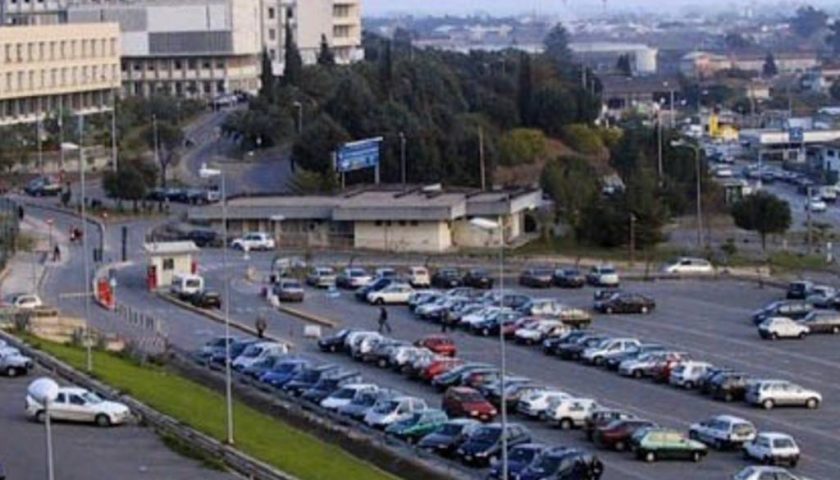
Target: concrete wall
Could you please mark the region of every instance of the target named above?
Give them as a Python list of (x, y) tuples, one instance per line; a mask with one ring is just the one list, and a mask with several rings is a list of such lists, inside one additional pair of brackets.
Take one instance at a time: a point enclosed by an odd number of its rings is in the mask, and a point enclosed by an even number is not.
[(354, 222), (354, 247), (358, 248), (399, 251), (443, 252), (452, 247), (452, 235), (447, 222), (409, 222), (385, 221), (378, 224), (374, 222)]
[[(500, 244), (500, 236), (498, 230), (491, 233), (479, 229), (471, 225), (468, 219), (461, 219), (453, 222), (453, 242), (455, 247), (477, 248), (498, 247)], [(502, 217), (505, 231), (504, 235), (506, 244), (518, 239), (522, 234), (524, 229), (524, 213), (520, 212), (512, 215)], [(499, 222), (499, 217), (487, 219)]]

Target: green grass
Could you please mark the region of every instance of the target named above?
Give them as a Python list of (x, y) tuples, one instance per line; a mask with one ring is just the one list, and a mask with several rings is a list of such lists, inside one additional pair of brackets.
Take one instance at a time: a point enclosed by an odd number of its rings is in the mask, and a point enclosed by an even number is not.
[(821, 270), (827, 270), (832, 266), (826, 263), (826, 259), (824, 255), (810, 255), (788, 252), (774, 252), (769, 257), (768, 262), (773, 269), (782, 271)]
[[(234, 418), (236, 447), (246, 453), (304, 480), (387, 479), (397, 478), (361, 460), (340, 449), (292, 427), (275, 418), (257, 411), (237, 401), (234, 406)], [(157, 410), (221, 441), (226, 438), (225, 408), (223, 396), (201, 385), (174, 374), (163, 367), (147, 365), (141, 366), (129, 359), (96, 350), (93, 357), (95, 377), (106, 383), (127, 393)], [(76, 347), (35, 340), (36, 347), (51, 354), (78, 369), (85, 370), (85, 350)]]
[[(539, 239), (528, 243), (514, 250), (513, 255), (562, 255), (568, 257), (595, 258), (610, 261), (629, 261), (629, 251), (627, 247), (611, 248), (602, 248), (578, 244), (568, 237), (561, 238)], [(667, 261), (684, 252), (679, 252), (660, 247), (652, 249), (647, 253), (640, 250), (635, 251), (635, 261), (640, 263), (644, 262), (646, 255), (650, 256), (651, 261), (656, 262)]]

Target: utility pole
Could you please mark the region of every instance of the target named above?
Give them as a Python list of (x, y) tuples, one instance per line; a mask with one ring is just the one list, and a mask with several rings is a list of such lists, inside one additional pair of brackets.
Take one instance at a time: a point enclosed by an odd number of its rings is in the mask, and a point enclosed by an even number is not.
[(38, 157), (38, 162), (40, 174), (44, 175), (43, 151), (42, 146), (42, 141), (43, 121), (40, 115), (36, 123), (36, 129)]
[(807, 234), (806, 238), (807, 244), (807, 254), (811, 255), (812, 251), (812, 217), (811, 213), (812, 199), (812, 187), (808, 186), (806, 191), (807, 195), (806, 202), (806, 222)]
[(111, 134), (111, 145), (112, 165), (114, 172), (118, 171), (118, 162), (116, 130), (116, 94), (112, 91), (111, 96), (112, 94)]
[[(156, 115), (154, 114), (152, 115), (153, 125), (154, 155), (156, 166), (160, 167), (159, 146), (158, 128), (157, 123)], [(166, 184), (165, 171), (161, 168), (162, 180), (161, 186), (163, 186)]]
[(700, 156), (700, 150), (698, 146), (692, 144), (695, 155), (696, 177), (696, 183), (697, 223), (697, 243), (699, 249), (702, 245), (702, 231), (703, 227), (702, 214), (702, 202), (701, 179)]
[(629, 239), (629, 253), (630, 265), (633, 266), (635, 259), (635, 230), (636, 216), (632, 213), (630, 213), (629, 220), (630, 224)]
[(403, 131), (398, 134), (400, 139), (401, 159), (401, 180), (403, 188), (405, 188), (407, 183), (406, 166), (406, 138)]
[[(86, 349), (86, 368), (88, 372), (93, 372), (92, 340), (91, 329), (90, 295), (91, 281), (89, 270), (89, 256), (91, 252), (88, 249), (88, 236), (86, 206), (86, 180), (85, 173), (86, 169), (84, 155), (84, 117), (80, 112), (78, 125), (79, 129), (79, 158), (80, 180), (81, 209), (83, 265), (84, 283), (85, 336), (84, 340)], [(104, 237), (101, 242), (104, 244)]]
[(483, 127), (479, 125), (478, 129), (479, 139), (479, 156), (480, 164), (481, 190), (484, 191), (486, 190), (485, 159), (484, 148)]
[(658, 172), (658, 176), (660, 187), (663, 183), (664, 176), (663, 165), (663, 157), (662, 134), (662, 128), (661, 111), (657, 111), (657, 142), (658, 160), (657, 164)]

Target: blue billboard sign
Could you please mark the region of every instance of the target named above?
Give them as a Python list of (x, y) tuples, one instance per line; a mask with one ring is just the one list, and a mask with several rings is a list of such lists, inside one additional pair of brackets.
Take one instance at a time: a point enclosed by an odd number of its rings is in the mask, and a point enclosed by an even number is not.
[(804, 129), (800, 127), (793, 127), (789, 129), (789, 141), (792, 143), (804, 143)]
[(365, 168), (378, 167), (380, 160), (380, 146), (382, 138), (378, 137), (344, 144), (338, 150), (336, 156), (336, 170), (341, 173), (344, 173)]

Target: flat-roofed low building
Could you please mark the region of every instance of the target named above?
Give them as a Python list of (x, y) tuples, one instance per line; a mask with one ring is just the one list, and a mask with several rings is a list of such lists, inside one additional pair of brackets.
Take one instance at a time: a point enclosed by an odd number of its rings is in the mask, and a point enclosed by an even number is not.
[[(525, 239), (525, 214), (542, 206), (542, 193), (540, 189), (487, 192), (457, 191), (427, 191), (420, 188), (405, 190), (383, 189), (357, 191), (335, 196), (298, 196), (244, 197), (231, 200), (228, 204), (228, 225), (231, 236), (261, 230), (273, 234), (279, 245), (333, 248), (357, 248), (390, 251), (443, 252), (459, 248), (497, 247), (501, 240), (500, 233), (478, 230), (469, 223), (472, 218), (486, 218), (503, 225), (505, 244), (517, 243)], [(187, 218), (193, 222), (209, 223), (214, 229), (222, 229), (222, 208), (218, 205), (190, 208)]]
[(119, 56), (119, 29), (116, 23), (87, 23), (75, 25), (25, 25), (0, 27), (0, 125), (34, 122), (50, 113), (62, 110), (85, 114), (109, 110), (113, 104), (114, 94), (120, 85)]

